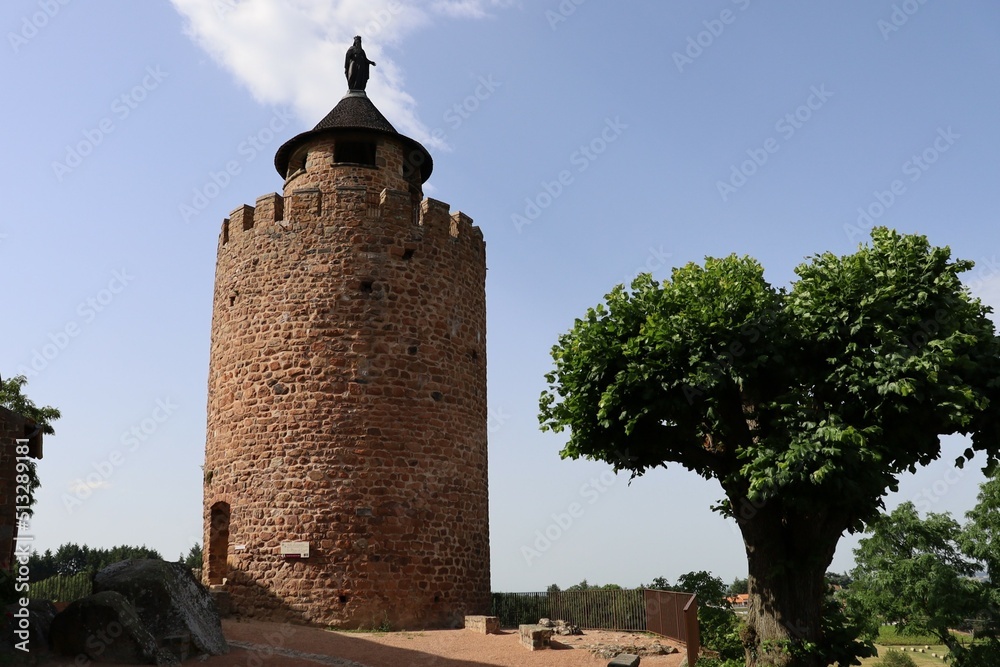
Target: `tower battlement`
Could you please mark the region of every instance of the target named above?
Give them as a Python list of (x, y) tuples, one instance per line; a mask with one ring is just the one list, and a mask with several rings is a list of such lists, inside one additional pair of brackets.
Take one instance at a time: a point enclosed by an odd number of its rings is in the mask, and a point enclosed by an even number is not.
[(273, 193), (259, 197), (254, 206), (244, 204), (234, 210), (223, 220), (219, 240), (220, 248), (246, 239), (240, 232), (258, 232), (276, 224), (288, 229), (298, 221), (319, 216), (325, 207), (342, 208), (355, 213), (363, 210), (365, 218), (377, 220), (412, 221), (412, 231), (417, 239), (446, 237), (480, 251), (485, 248), (482, 230), (474, 224), (472, 218), (461, 211), (451, 212), (449, 204), (427, 197), (415, 206), (410, 202), (408, 193), (397, 190), (383, 189), (379, 192), (371, 193), (363, 186), (335, 188), (329, 197), (316, 188), (293, 190), (287, 218), (285, 212), (285, 199), (281, 194)]

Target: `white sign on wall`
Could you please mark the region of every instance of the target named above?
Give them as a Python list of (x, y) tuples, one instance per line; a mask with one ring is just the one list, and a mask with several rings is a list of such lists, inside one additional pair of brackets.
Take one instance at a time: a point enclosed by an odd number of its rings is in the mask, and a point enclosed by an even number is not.
[(305, 541), (287, 541), (280, 544), (280, 555), (286, 558), (309, 558), (309, 542)]

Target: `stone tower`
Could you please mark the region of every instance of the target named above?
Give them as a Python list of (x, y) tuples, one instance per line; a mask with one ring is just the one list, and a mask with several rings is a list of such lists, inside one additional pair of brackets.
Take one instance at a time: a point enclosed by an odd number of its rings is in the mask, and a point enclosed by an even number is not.
[(205, 582), (227, 592), (239, 615), (350, 627), (389, 624), (405, 628), (455, 625), (465, 613), (486, 613), (490, 591), (488, 516), (485, 303), (485, 246), (481, 232), (467, 216), (421, 194), (431, 170), (432, 158), (420, 143), (399, 134), (361, 90), (351, 90), (314, 129), (294, 137), (278, 149), (274, 163), (284, 181), (283, 195), (269, 194), (234, 210), (222, 225), (218, 246), (211, 338), (204, 494)]

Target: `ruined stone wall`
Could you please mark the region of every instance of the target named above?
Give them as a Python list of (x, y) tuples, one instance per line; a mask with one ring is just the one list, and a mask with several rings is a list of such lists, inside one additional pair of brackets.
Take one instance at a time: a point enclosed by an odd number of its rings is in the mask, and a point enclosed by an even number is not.
[[(235, 210), (224, 223), (219, 241), (212, 328), (205, 473), (206, 579), (225, 577), (238, 613), (344, 626), (372, 626), (387, 620), (395, 627), (460, 626), (464, 613), (486, 613), (489, 603), (485, 301), (485, 245), (480, 231), (464, 213), (449, 213), (447, 204), (421, 197), (418, 183), (402, 175), (403, 146), (388, 137), (379, 140), (376, 167), (332, 163), (332, 143), (310, 146), (304, 168), (287, 179), (283, 197), (273, 193)], [(285, 561), (278, 553), (283, 541), (309, 541), (309, 558)], [(220, 518), (228, 503), (227, 526)]]

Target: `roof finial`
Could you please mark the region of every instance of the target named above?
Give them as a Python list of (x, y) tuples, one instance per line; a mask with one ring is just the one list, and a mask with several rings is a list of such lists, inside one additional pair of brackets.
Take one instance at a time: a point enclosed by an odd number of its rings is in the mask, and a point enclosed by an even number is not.
[(375, 62), (368, 59), (362, 47), (360, 36), (355, 36), (353, 45), (347, 50), (345, 61), (345, 74), (351, 91), (364, 91), (369, 77), (369, 65), (376, 66)]

